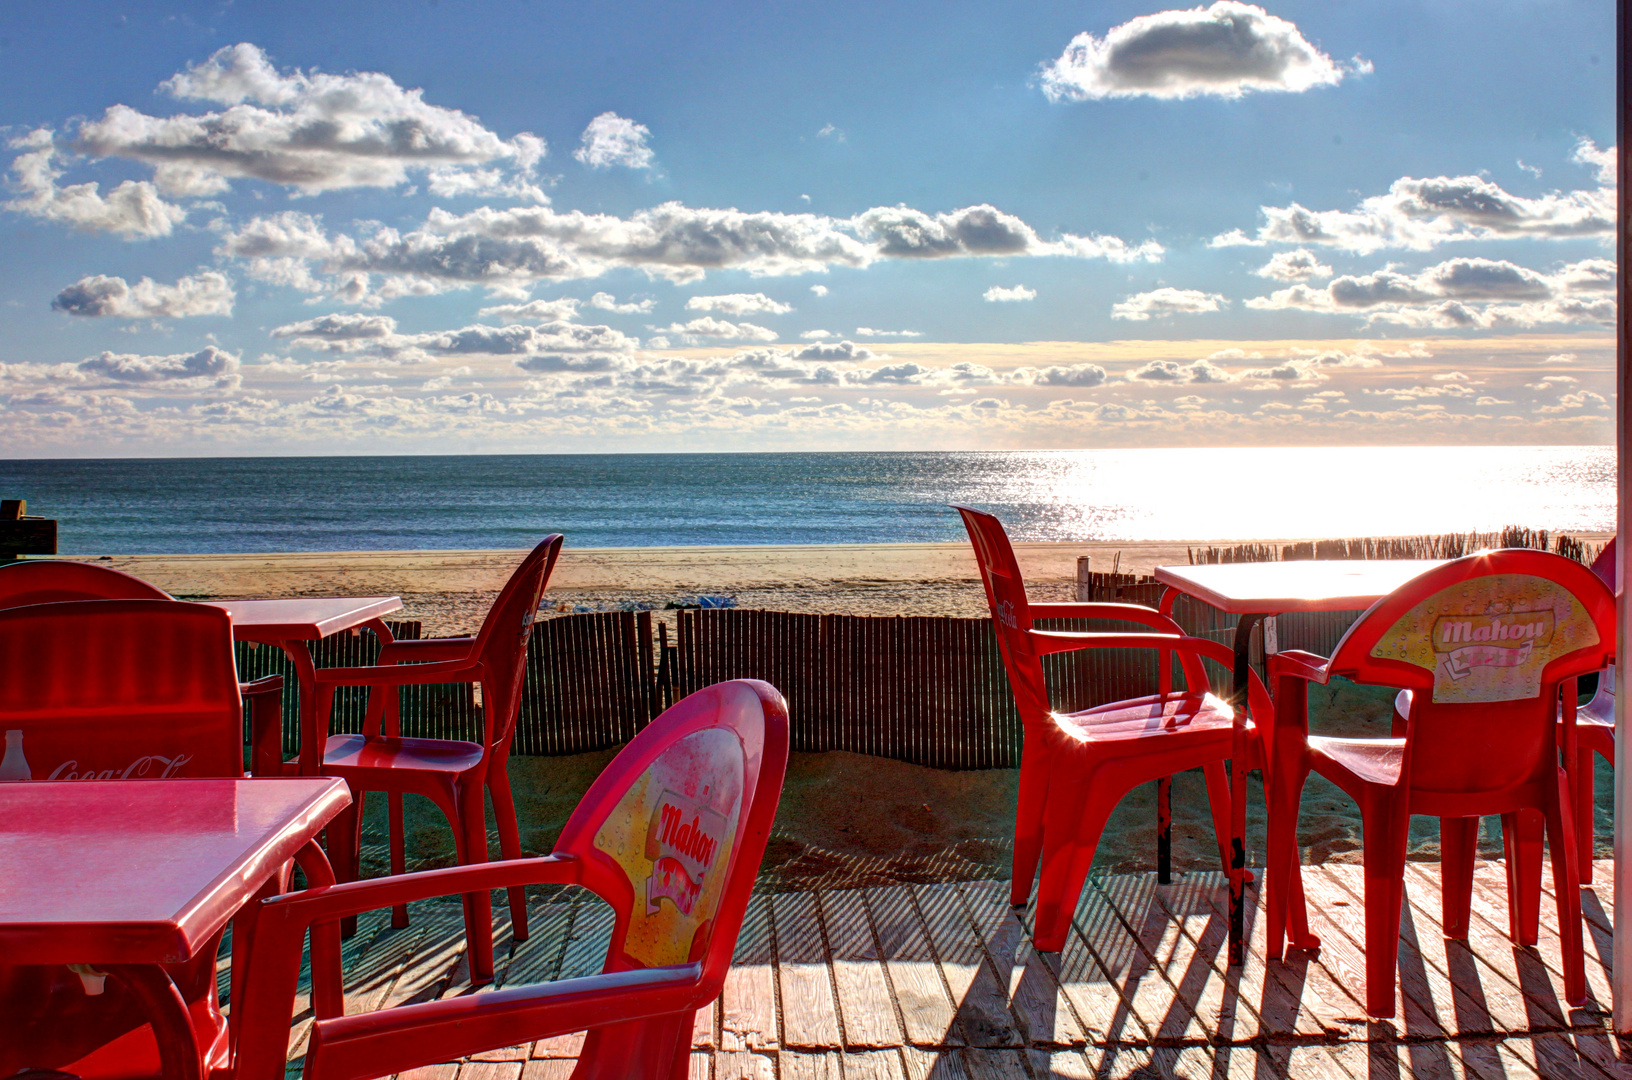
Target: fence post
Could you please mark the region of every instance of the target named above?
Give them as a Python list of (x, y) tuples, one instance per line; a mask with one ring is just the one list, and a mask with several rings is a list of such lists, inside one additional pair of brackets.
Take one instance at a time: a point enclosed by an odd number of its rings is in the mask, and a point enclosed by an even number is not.
[(1077, 556), (1076, 561), (1076, 581), (1075, 598), (1077, 602), (1088, 602), (1092, 599), (1091, 590), (1090, 556)]

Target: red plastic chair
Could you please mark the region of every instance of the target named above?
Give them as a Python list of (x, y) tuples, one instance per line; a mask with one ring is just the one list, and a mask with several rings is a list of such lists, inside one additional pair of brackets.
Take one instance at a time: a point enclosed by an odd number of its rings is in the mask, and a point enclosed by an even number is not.
[[(521, 857), (518, 825), (506, 769), (524, 679), (526, 653), (540, 599), (561, 550), (562, 536), (554, 533), (536, 546), (506, 583), (475, 638), (409, 640), (384, 642), (375, 667), (318, 669), (314, 730), (302, 731), (301, 773), (345, 778), (355, 802), (328, 827), (329, 853), (338, 881), (355, 880), (365, 792), (385, 792), (392, 796), (390, 830), (392, 870), (400, 874), (404, 861), (400, 795), (421, 794), (440, 807), (452, 827), (459, 863), (485, 862), (488, 856), (484, 790), (492, 797), (502, 859)], [(484, 742), (400, 737), (396, 691), (405, 684), (481, 683)], [(486, 982), (492, 975), (491, 898), (484, 892), (466, 897), (466, 916), (473, 982)], [(327, 735), (336, 690), (342, 686), (374, 687), (362, 734)], [(509, 900), (515, 941), (525, 940), (528, 929), (523, 889), (510, 889)], [(394, 925), (406, 925), (406, 908), (394, 912)]]
[[(1376, 604), (1351, 627), (1328, 660), (1302, 651), (1279, 652), (1268, 664), (1276, 686), (1278, 759), (1288, 765), (1271, 777), (1269, 819), (1268, 950), (1279, 957), (1287, 891), (1301, 883), (1295, 869), (1297, 811), (1304, 779), (1312, 769), (1338, 785), (1359, 803), (1364, 828), (1368, 1013), (1376, 1017), (1393, 1017), (1406, 842), (1412, 813), (1441, 818), (1444, 924), (1448, 934), (1468, 925), (1474, 836), (1480, 816), (1501, 814), (1507, 847), (1510, 930), (1515, 940), (1527, 945), (1521, 867), (1541, 862), (1520, 850), (1520, 815), (1541, 813), (1550, 842), (1564, 956), (1565, 996), (1574, 1005), (1586, 1001), (1575, 830), (1570, 779), (1558, 762), (1576, 763), (1574, 679), (1611, 661), (1615, 638), (1614, 598), (1591, 571), (1568, 559), (1538, 551), (1513, 549), (1475, 554), (1426, 572)], [(1404, 687), (1412, 692), (1403, 737), (1384, 739), (1329, 738), (1307, 734), (1307, 684), (1326, 683), (1335, 674), (1363, 684)], [(1566, 688), (1562, 722), (1558, 718), (1560, 688)]]
[(761, 681), (717, 683), (682, 700), (653, 721), (612, 761), (574, 810), (551, 856), (439, 870), (328, 887), (273, 898), (262, 903), (246, 991), (237, 1080), (282, 1080), (304, 938), (309, 928), (374, 909), (435, 896), (546, 883), (579, 885), (594, 892), (614, 908), (615, 924), (602, 974), (554, 983), (514, 987), (349, 1016), (344, 1013), (337, 962), (321, 963), (313, 971), (314, 987), (331, 987), (331, 1001), (317, 1007), (304, 1065), (307, 1080), (363, 1080), (515, 1044), (588, 1029), (574, 1077), (580, 1080), (686, 1077), (695, 1014), (719, 996), (778, 804), (789, 747), (786, 707), (778, 691)]
[[(1222, 763), (1232, 757), (1238, 778), (1263, 762), (1256, 726), (1212, 693), (1201, 659), (1206, 656), (1232, 669), (1234, 656), (1223, 644), (1187, 636), (1175, 621), (1139, 605), (1100, 603), (1030, 603), (1008, 537), (995, 516), (958, 506), (975, 551), (1001, 651), (1024, 730), (1010, 902), (1025, 905), (1040, 860), (1042, 866), (1034, 938), (1042, 952), (1062, 948), (1103, 828), (1112, 809), (1134, 786), (1192, 768), (1203, 767), (1223, 866), (1238, 893), (1246, 871), (1230, 854), (1241, 849), (1244, 801), (1232, 807), (1231, 792), (1244, 799), (1244, 782), (1232, 786)], [(1052, 712), (1041, 662), (1042, 656), (1082, 648), (1152, 648), (1159, 651), (1158, 694), (1067, 714)], [(1147, 632), (1073, 633), (1035, 630), (1034, 620), (1055, 618), (1107, 619), (1140, 624)], [(1269, 716), (1272, 705), (1255, 673), (1249, 684), (1254, 716)], [(1186, 689), (1173, 689), (1172, 663), (1175, 659), (1183, 671)]]
[[(29, 560), (0, 565), (0, 610), (21, 606), (87, 600), (139, 599), (172, 600), (170, 595), (143, 580), (117, 570), (88, 563), (51, 560)], [(250, 705), (251, 742), (255, 747), (281, 746), (282, 675), (274, 675), (240, 684), (240, 692)], [(257, 775), (261, 774), (275, 757), (257, 753)]]
[[(242, 776), (242, 705), (235, 671), (230, 618), (221, 608), (164, 600), (73, 601), (0, 610), (0, 727), (8, 738), (0, 774), (15, 780), (127, 779)], [(159, 1075), (158, 1049), (138, 989), (112, 978), (99, 988), (95, 974), (83, 979), (64, 966), (10, 965), (0, 955), (0, 1077), (27, 1068), (56, 1068), (88, 1079)], [(192, 962), (165, 966), (192, 1017), (199, 1050), (210, 1069), (228, 1065), (228, 1026), (217, 1004), (215, 967), (220, 936), (205, 945)]]
[[(1591, 885), (1594, 875), (1595, 801), (1594, 753), (1614, 764), (1614, 665), (1597, 673), (1597, 688), (1592, 699), (1576, 711), (1577, 758), (1571, 773), (1574, 784), (1574, 808), (1576, 812), (1577, 856), (1582, 885)], [(1519, 815), (1515, 853), (1520, 862), (1517, 871), (1521, 885), (1518, 912), (1525, 942), (1533, 942), (1538, 932), (1541, 877), (1540, 856), (1544, 825), (1541, 815), (1527, 812)], [(1590, 567), (1613, 594), (1618, 578), (1615, 538), (1611, 538)], [(1459, 874), (1471, 876), (1476, 855), (1476, 829), (1469, 830), (1465, 823), (1461, 829), (1469, 834), (1462, 844), (1453, 836), (1451, 855), (1459, 861)], [(1411, 690), (1401, 690), (1395, 698), (1391, 736), (1402, 738), (1412, 696)], [(1449, 936), (1466, 936), (1466, 923), (1445, 926)], [(1557, 736), (1562, 746), (1562, 726)], [(1442, 827), (1442, 860), (1445, 853)]]

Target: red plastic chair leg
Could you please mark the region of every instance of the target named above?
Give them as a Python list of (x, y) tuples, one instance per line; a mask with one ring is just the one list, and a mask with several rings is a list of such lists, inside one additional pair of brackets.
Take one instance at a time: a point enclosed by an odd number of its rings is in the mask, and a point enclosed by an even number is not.
[(1503, 838), (1506, 859), (1510, 936), (1515, 943), (1531, 947), (1538, 943), (1543, 841), (1545, 818), (1534, 811), (1518, 811), (1502, 815)]
[[(1283, 775), (1273, 777), (1266, 789), (1267, 819), (1265, 886), (1267, 957), (1280, 960), (1289, 936), (1292, 947), (1302, 948), (1318, 947), (1318, 938), (1311, 947), (1302, 900), (1300, 860), (1297, 844), (1298, 817), (1303, 785), (1307, 772), (1296, 773), (1291, 766), (1285, 766)], [(1294, 924), (1288, 934), (1288, 919)]]
[(1403, 879), (1409, 818), (1404, 791), (1383, 790), (1368, 798), (1362, 807), (1364, 840), (1364, 892), (1366, 931), (1366, 997), (1368, 1014), (1376, 1019), (1396, 1016), (1396, 976), (1404, 886)]
[[(492, 801), (499, 840), (500, 858), (508, 860), (522, 857), (515, 806), (506, 768), (496, 760), (488, 767), (487, 780)], [(508, 890), (508, 899), (511, 915), (513, 939), (518, 942), (525, 941), (528, 936), (528, 929), (525, 888), (513, 887)]]
[(1052, 793), (1048, 816), (1036, 915), (1034, 942), (1040, 952), (1057, 952), (1063, 948), (1105, 824), (1123, 792), (1095, 777), (1086, 779), (1073, 793), (1076, 797), (1067, 799), (1057, 790)]
[(588, 1030), (580, 1056), (579, 1065), (573, 1074), (574, 1080), (623, 1080), (635, 1076), (662, 1076), (684, 1078), (689, 1064), (689, 1040), (695, 1014), (689, 1011)]
[[(326, 830), (327, 852), (337, 883), (357, 880), (359, 872), (359, 856), (361, 822), (366, 796), (366, 792), (354, 791), (352, 804), (334, 818)], [(341, 920), (341, 937), (348, 938), (356, 933), (357, 920), (354, 915)]]
[(1574, 842), (1576, 835), (1569, 780), (1564, 771), (1559, 769), (1557, 784), (1546, 813), (1546, 828), (1549, 845), (1554, 854), (1552, 864), (1555, 894), (1557, 899), (1566, 1000), (1573, 1006), (1586, 1005), (1588, 998), (1586, 983), (1579, 888), (1579, 871), (1576, 863)]
[[(464, 896), (469, 967), (472, 985), (481, 985), (493, 981), (493, 948), (491, 896), (486, 890)], [(458, 819), (453, 825), (464, 834), (464, 850), (462, 860), (466, 865), (486, 862), (488, 857), (485, 809), (485, 784), (467, 778), (462, 784), (457, 802)]]
[[(403, 795), (399, 792), (388, 792), (388, 837), (391, 873), (395, 877), (406, 872), (405, 859), (405, 829), (403, 803)], [(392, 907), (392, 928), (401, 929), (409, 927), (409, 918), (406, 904)]]
[(1011, 880), (1011, 905), (1020, 906), (1028, 903), (1043, 848), (1044, 819), (1049, 790), (1049, 748), (1043, 739), (1027, 736), (1022, 747)]
[(1577, 750), (1577, 758), (1574, 773), (1573, 812), (1575, 816), (1577, 841), (1577, 858), (1581, 884), (1592, 885), (1593, 874), (1595, 819), (1595, 762), (1593, 750), (1582, 748)]
[(1441, 853), (1442, 924), (1446, 938), (1465, 940), (1469, 933), (1472, 887), (1477, 850), (1477, 838), (1480, 819), (1476, 817), (1440, 819)]

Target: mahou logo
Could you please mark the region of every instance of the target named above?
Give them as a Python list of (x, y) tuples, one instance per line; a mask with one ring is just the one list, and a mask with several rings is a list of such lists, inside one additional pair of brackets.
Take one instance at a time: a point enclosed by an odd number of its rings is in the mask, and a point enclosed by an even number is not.
[(669, 900), (682, 915), (693, 913), (708, 873), (719, 854), (726, 826), (725, 820), (717, 811), (665, 789), (650, 823), (647, 840), (647, 854), (653, 861), (653, 872), (647, 883), (647, 914), (656, 913), (662, 900)]

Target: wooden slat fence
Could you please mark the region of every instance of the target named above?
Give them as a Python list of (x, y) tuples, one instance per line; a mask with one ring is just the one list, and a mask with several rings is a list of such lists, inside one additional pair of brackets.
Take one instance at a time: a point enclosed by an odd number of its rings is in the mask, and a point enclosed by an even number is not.
[[(666, 629), (654, 644), (652, 612), (616, 612), (564, 615), (539, 620), (530, 643), (523, 695), (512, 751), (524, 755), (565, 755), (599, 750), (627, 742), (667, 705), (706, 685), (732, 678), (761, 678), (779, 689), (789, 702), (794, 750), (845, 750), (953, 770), (1017, 766), (1021, 742), (1020, 723), (988, 618), (846, 616), (728, 609), (675, 611), (672, 644)], [(1044, 658), (1055, 707), (1070, 711), (1156, 691), (1158, 657), (1148, 650), (1087, 650)], [(402, 734), (478, 741), (484, 736), (481, 708), (469, 686), (403, 687)], [(277, 648), (238, 646), (242, 678), (284, 673), (285, 754), (298, 753), (298, 715), (292, 665)], [(1281, 616), (1280, 646), (1327, 654), (1356, 613)], [(310, 646), (318, 667), (370, 665), (379, 652), (373, 634), (341, 635)], [(1175, 603), (1174, 616), (1187, 631), (1231, 643), (1236, 619), (1183, 596)], [(366, 706), (366, 691), (343, 689), (337, 698), (333, 731), (359, 731)], [(1085, 620), (1049, 620), (1049, 630), (1106, 630), (1127, 625)], [(1143, 583), (1118, 590), (1126, 601), (1156, 604), (1156, 592)], [(1230, 673), (1212, 664), (1208, 674), (1218, 692), (1230, 692)], [(397, 637), (418, 637), (418, 623), (396, 623)]]

